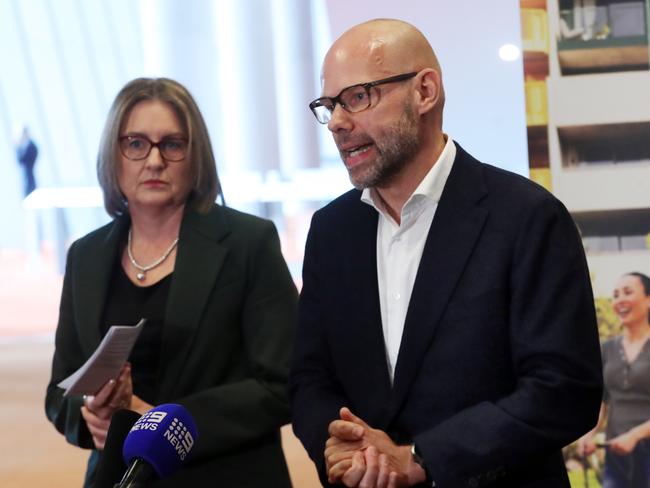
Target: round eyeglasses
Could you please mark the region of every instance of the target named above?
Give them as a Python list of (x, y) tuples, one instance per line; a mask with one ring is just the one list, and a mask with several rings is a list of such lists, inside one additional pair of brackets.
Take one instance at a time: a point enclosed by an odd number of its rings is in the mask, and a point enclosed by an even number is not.
[(309, 107), (319, 123), (326, 124), (330, 121), (333, 112), (337, 104), (350, 113), (355, 113), (365, 110), (370, 107), (372, 103), (371, 94), (371, 88), (384, 84), (398, 82), (407, 80), (417, 75), (417, 72), (409, 72), (370, 82), (350, 86), (345, 88), (335, 97), (322, 97), (310, 102)]
[(178, 137), (166, 137), (157, 142), (153, 142), (147, 137), (143, 135), (126, 135), (119, 138), (119, 145), (121, 153), (127, 158), (136, 161), (146, 159), (149, 155), (153, 147), (157, 147), (160, 152), (162, 158), (167, 161), (174, 162), (181, 161), (187, 157), (188, 140)]

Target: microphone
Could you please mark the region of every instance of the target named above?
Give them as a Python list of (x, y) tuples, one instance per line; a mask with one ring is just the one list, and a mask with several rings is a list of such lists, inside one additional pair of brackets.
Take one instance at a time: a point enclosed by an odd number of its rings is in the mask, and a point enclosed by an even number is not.
[(187, 459), (195, 443), (197, 436), (196, 426), (188, 411), (179, 404), (162, 404), (150, 410), (140, 417), (130, 430), (124, 443), (123, 450), (123, 458), (128, 468), (117, 488), (139, 488), (147, 486), (150, 482), (158, 478), (166, 478), (179, 469)]
[(93, 486), (95, 488), (113, 488), (114, 485), (119, 482), (126, 468), (126, 466), (122, 458), (122, 448), (126, 437), (132, 427), (140, 417), (139, 413), (129, 410), (118, 410), (113, 414), (108, 431), (104, 448), (100, 456)]

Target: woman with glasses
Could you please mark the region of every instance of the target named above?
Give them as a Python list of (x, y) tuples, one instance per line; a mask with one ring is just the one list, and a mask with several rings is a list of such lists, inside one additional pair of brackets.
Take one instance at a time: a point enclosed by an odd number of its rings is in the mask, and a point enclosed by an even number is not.
[(597, 449), (595, 434), (601, 429), (605, 428), (607, 440), (604, 444), (606, 451), (603, 488), (650, 488), (650, 278), (643, 273), (631, 272), (619, 277), (613, 292), (612, 307), (619, 320), (623, 330), (622, 334), (607, 340), (602, 347), (605, 393), (598, 426), (580, 439), (579, 449), (583, 455), (590, 455)]
[[(84, 486), (90, 486), (114, 411), (124, 407), (143, 414), (157, 404), (178, 403), (187, 408), (197, 425), (198, 438), (187, 464), (176, 474), (151, 486), (291, 486), (280, 442), (279, 427), (290, 420), (286, 388), (297, 294), (281, 252), (277, 231), (271, 222), (214, 204), (221, 191), (208, 132), (195, 101), (185, 88), (171, 79), (133, 79), (118, 94), (110, 110), (100, 145), (97, 171), (106, 209), (114, 221), (71, 244), (67, 259), (51, 377), (46, 396), (46, 415), (70, 443), (92, 450)], [(67, 395), (56, 385), (79, 368), (91, 355), (111, 325), (135, 324), (143, 317), (147, 321), (121, 374), (90, 396)]]

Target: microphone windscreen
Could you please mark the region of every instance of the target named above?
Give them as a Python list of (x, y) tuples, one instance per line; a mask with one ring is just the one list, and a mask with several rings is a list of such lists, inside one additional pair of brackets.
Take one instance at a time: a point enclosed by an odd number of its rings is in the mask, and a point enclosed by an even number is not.
[(123, 459), (128, 466), (133, 459), (142, 459), (152, 466), (159, 478), (166, 478), (179, 469), (186, 460), (194, 445), (197, 435), (196, 426), (190, 414), (185, 408), (177, 404), (162, 404), (150, 410), (140, 417), (130, 430), (124, 443), (123, 452)]
[(133, 426), (140, 417), (139, 413), (129, 410), (118, 410), (112, 416), (103, 451), (101, 452), (95, 477), (95, 482), (93, 486), (96, 488), (113, 488), (114, 484), (119, 482), (126, 469), (122, 456), (122, 448), (128, 433)]

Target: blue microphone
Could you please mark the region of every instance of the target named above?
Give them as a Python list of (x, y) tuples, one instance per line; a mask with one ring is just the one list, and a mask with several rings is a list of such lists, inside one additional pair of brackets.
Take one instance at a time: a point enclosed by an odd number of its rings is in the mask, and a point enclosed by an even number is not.
[(197, 433), (195, 423), (187, 410), (179, 404), (162, 404), (150, 410), (140, 417), (128, 433), (123, 448), (123, 457), (128, 468), (121, 481), (116, 487), (121, 488), (130, 488), (143, 487), (155, 479), (168, 477), (180, 468), (186, 461), (197, 439)]

